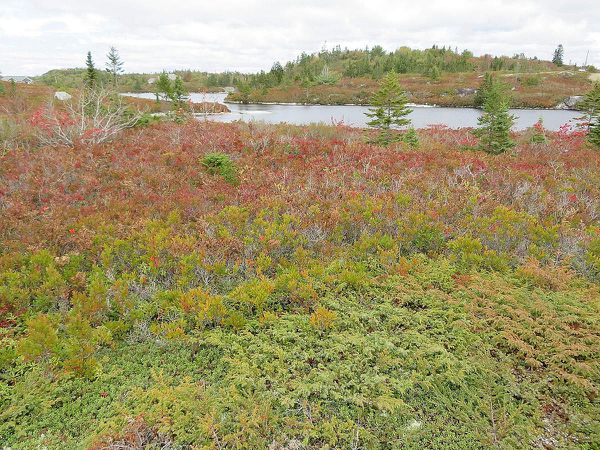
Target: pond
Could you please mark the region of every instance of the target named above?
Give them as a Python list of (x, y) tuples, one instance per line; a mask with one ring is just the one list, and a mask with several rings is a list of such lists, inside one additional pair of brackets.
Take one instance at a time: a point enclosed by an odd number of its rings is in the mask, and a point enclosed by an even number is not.
[[(227, 103), (231, 113), (206, 116), (201, 116), (207, 120), (230, 122), (237, 120), (250, 121), (263, 121), (269, 123), (277, 123), (284, 122), (300, 125), (312, 123), (338, 123), (342, 122), (347, 125), (358, 127), (365, 127), (367, 119), (365, 113), (369, 107), (348, 105), (343, 106), (327, 105), (262, 104), (241, 104)], [(451, 128), (476, 127), (481, 111), (474, 108), (438, 107), (418, 105), (414, 105), (409, 116), (415, 128), (424, 128), (430, 125), (444, 125)], [(581, 112), (569, 110), (515, 109), (510, 112), (516, 116), (514, 130), (521, 130), (532, 126), (538, 119), (542, 118), (545, 128), (552, 130), (558, 130), (564, 123), (573, 123), (577, 117), (581, 116)], [(193, 102), (216, 102), (223, 103), (227, 93), (191, 93), (190, 97)], [(155, 98), (154, 93), (126, 93), (125, 95), (151, 99)]]

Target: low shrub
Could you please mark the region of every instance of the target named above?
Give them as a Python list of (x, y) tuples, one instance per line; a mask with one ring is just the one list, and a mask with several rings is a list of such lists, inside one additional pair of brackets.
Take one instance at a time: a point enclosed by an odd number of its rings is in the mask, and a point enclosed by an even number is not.
[(212, 175), (217, 174), (223, 177), (226, 182), (234, 185), (238, 184), (237, 170), (234, 163), (228, 155), (223, 153), (209, 153), (202, 158), (201, 163), (204, 166), (208, 173)]

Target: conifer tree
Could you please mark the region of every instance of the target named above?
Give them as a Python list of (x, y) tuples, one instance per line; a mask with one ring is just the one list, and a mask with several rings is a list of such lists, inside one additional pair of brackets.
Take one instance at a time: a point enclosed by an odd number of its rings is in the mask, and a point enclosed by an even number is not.
[(563, 65), (563, 61), (564, 51), (562, 44), (559, 44), (557, 48), (555, 50), (553, 56), (552, 62), (558, 66), (560, 66), (559, 67)]
[(489, 72), (485, 72), (483, 79), (477, 92), (474, 99), (474, 103), (476, 107), (482, 107), (485, 103), (487, 95), (492, 86), (494, 82), (493, 75)]
[(500, 154), (515, 146), (515, 142), (510, 139), (510, 132), (511, 128), (514, 123), (515, 117), (509, 113), (509, 102), (508, 98), (504, 93), (500, 84), (496, 82), (493, 82), (488, 92), (483, 108), (483, 113), (478, 122), (481, 128), (474, 130), (474, 134), (480, 139), (479, 147), (485, 151), (492, 154)]
[(157, 98), (167, 99), (171, 98), (173, 91), (173, 87), (169, 78), (168, 74), (164, 71), (160, 74), (156, 84), (156, 88)]
[(538, 121), (535, 123), (531, 129), (531, 133), (529, 138), (529, 142), (533, 144), (547, 144), (547, 138), (545, 133), (545, 129), (543, 123), (543, 119), (540, 117)]
[(270, 73), (274, 78), (277, 84), (280, 84), (284, 76), (285, 72), (282, 66), (279, 62), (275, 62), (272, 67), (270, 71)]
[(107, 56), (106, 71), (111, 75), (113, 87), (116, 87), (117, 85), (118, 76), (123, 73), (123, 65), (124, 63), (121, 59), (116, 48), (112, 46)]
[(405, 142), (411, 148), (418, 148), (420, 144), (418, 135), (416, 131), (413, 127), (410, 127), (407, 131), (403, 136), (403, 142)]
[(389, 72), (381, 81), (379, 90), (375, 93), (371, 100), (372, 106), (366, 114), (371, 120), (366, 124), (380, 130), (377, 142), (383, 145), (387, 145), (394, 140), (392, 130), (395, 128), (400, 128), (410, 124), (412, 121), (405, 116), (411, 113), (411, 109), (407, 107), (408, 100), (395, 72)]
[(586, 113), (585, 119), (588, 132), (588, 140), (595, 148), (600, 148), (600, 82), (596, 82), (591, 90), (586, 95), (580, 106)]
[(93, 62), (92, 55), (88, 50), (86, 60), (86, 66), (85, 83), (89, 88), (93, 88), (97, 84), (98, 78), (97, 71)]
[(185, 103), (188, 99), (188, 94), (184, 87), (182, 77), (177, 76), (174, 83), (172, 88), (171, 99), (173, 103), (173, 108), (176, 109), (183, 108), (185, 105)]
[(428, 71), (428, 76), (431, 80), (435, 81), (439, 80), (441, 73), (441, 72), (438, 66), (437, 65), (433, 65)]

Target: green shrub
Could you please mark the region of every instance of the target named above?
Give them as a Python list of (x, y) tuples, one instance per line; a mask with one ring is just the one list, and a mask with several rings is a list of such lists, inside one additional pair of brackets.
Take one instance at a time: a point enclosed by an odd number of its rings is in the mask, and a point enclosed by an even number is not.
[(419, 147), (420, 144), (418, 135), (416, 131), (413, 127), (411, 127), (403, 134), (402, 139), (404, 143), (406, 143), (409, 147), (414, 149)]
[(240, 304), (242, 306), (258, 312), (262, 311), (267, 304), (269, 297), (276, 287), (271, 280), (264, 278), (257, 278), (241, 284), (237, 286), (234, 290), (229, 293), (229, 297)]
[(413, 214), (409, 216), (407, 221), (399, 223), (399, 237), (401, 250), (405, 253), (417, 253), (432, 254), (439, 253), (443, 247), (445, 240), (445, 235), (441, 225), (437, 223), (425, 214)]
[(467, 236), (463, 236), (452, 240), (448, 243), (448, 247), (458, 264), (462, 269), (483, 269), (503, 271), (508, 268), (508, 261), (495, 251), (485, 248), (479, 239)]
[(160, 122), (161, 119), (160, 116), (155, 115), (150, 113), (143, 113), (143, 114), (139, 116), (134, 125), (134, 127), (144, 127), (150, 125), (154, 123)]
[(234, 163), (229, 156), (223, 153), (214, 152), (216, 153), (210, 153), (204, 156), (201, 163), (206, 169), (209, 174), (213, 175), (217, 174), (223, 177), (226, 182), (234, 185), (238, 185), (237, 170)]
[(59, 352), (60, 346), (57, 330), (58, 317), (41, 314), (32, 318), (27, 321), (27, 334), (17, 343), (17, 350), (19, 354), (29, 361), (36, 360), (47, 360), (54, 356)]
[(600, 279), (600, 238), (592, 239), (587, 249), (585, 257), (589, 270), (594, 278)]
[(311, 315), (309, 321), (312, 327), (321, 332), (326, 330), (332, 327), (338, 315), (335, 312), (323, 307), (318, 307)]
[(542, 78), (539, 74), (535, 74), (535, 75), (526, 76), (520, 79), (521, 83), (523, 86), (532, 87), (538, 86), (542, 83)]

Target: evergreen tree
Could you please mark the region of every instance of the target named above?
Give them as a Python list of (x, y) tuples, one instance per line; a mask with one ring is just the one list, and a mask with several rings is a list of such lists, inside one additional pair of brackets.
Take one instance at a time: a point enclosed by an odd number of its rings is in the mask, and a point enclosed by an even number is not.
[(183, 81), (181, 77), (177, 76), (173, 84), (172, 91), (170, 97), (173, 103), (173, 109), (177, 109), (184, 108), (188, 99), (188, 92), (184, 89)]
[(334, 85), (337, 83), (338, 79), (337, 75), (329, 70), (329, 68), (326, 64), (321, 71), (320, 74), (315, 77), (316, 84), (324, 85), (322, 84), (330, 85)]
[(239, 84), (238, 88), (239, 94), (240, 92), (241, 103), (245, 104), (249, 103), (249, 99), (251, 92), (251, 87), (249, 83), (243, 82)]
[(559, 44), (557, 48), (555, 49), (552, 60), (553, 63), (560, 67), (561, 66), (563, 65), (563, 61), (564, 51), (562, 44)]
[(171, 98), (173, 92), (173, 88), (171, 82), (167, 73), (164, 71), (160, 74), (156, 84), (156, 90), (157, 98), (167, 99)]
[(133, 86), (133, 90), (134, 92), (138, 92), (142, 91), (142, 81), (137, 77), (136, 76)]
[(529, 138), (529, 142), (533, 144), (547, 144), (547, 138), (545, 133), (545, 129), (543, 125), (543, 119), (540, 117), (538, 121), (534, 125), (531, 129), (531, 133)]
[(283, 79), (284, 75), (284, 70), (282, 66), (279, 62), (275, 62), (272, 67), (270, 71), (270, 73), (274, 78), (277, 84), (280, 84)]
[(117, 50), (115, 47), (111, 47), (109, 52), (107, 56), (106, 71), (111, 75), (113, 86), (116, 87), (117, 83), (118, 76), (124, 72), (123, 67), (124, 62), (121, 60)]
[(476, 107), (482, 107), (485, 103), (488, 93), (494, 84), (494, 80), (493, 75), (489, 72), (485, 72), (483, 79), (477, 92), (474, 99), (474, 103)]
[(502, 59), (501, 59), (496, 56), (495, 56), (491, 62), (491, 63), (490, 67), (492, 71), (498, 71), (502, 70), (504, 64)]
[(441, 72), (438, 66), (436, 65), (434, 65), (430, 67), (427, 74), (430, 79), (434, 81), (435, 81), (439, 80), (441, 73)]
[(402, 139), (409, 147), (414, 148), (418, 148), (420, 144), (418, 135), (416, 131), (413, 127), (410, 127), (405, 134), (404, 134)]
[(98, 79), (98, 75), (93, 61), (91, 51), (87, 51), (86, 64), (85, 83), (89, 88), (93, 88), (97, 83)]
[(411, 113), (411, 109), (407, 107), (408, 100), (395, 72), (389, 72), (381, 81), (379, 90), (375, 93), (371, 100), (372, 108), (365, 114), (371, 119), (367, 124), (371, 127), (379, 129), (380, 131), (377, 141), (381, 144), (386, 145), (390, 143), (394, 140), (391, 130), (394, 128), (399, 128), (412, 123), (406, 116)]
[(596, 82), (591, 90), (586, 95), (580, 106), (586, 113), (585, 119), (588, 132), (588, 141), (595, 147), (600, 148), (600, 82)]
[(509, 102), (508, 98), (504, 93), (500, 84), (496, 82), (493, 82), (487, 94), (483, 108), (483, 113), (478, 122), (481, 128), (474, 130), (474, 134), (480, 139), (479, 147), (485, 151), (492, 154), (500, 154), (516, 145), (510, 138), (510, 132), (511, 128), (514, 123), (515, 117), (509, 113)]

